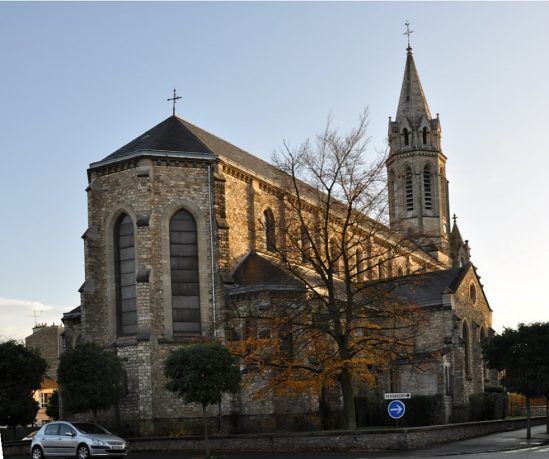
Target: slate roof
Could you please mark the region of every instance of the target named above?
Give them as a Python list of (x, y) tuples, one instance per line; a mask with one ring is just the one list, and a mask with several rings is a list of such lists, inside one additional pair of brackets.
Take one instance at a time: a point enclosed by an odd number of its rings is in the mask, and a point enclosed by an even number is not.
[(294, 289), (300, 286), (300, 282), (275, 263), (254, 252), (250, 252), (244, 259), (235, 270), (232, 277), (234, 281), (239, 287), (266, 286), (290, 287)]
[(373, 281), (371, 287), (366, 287), (365, 294), (367, 297), (371, 289), (370, 295), (375, 291), (380, 290), (384, 292), (384, 298), (388, 298), (392, 297), (396, 300), (401, 300), (407, 298), (419, 305), (440, 304), (442, 300), (442, 295), (447, 292), (455, 292), (468, 269), (472, 265), (468, 264), (462, 267), (436, 271), (381, 281)]
[(160, 154), (175, 156), (190, 156), (207, 159), (211, 159), (213, 155), (236, 163), (245, 170), (249, 170), (253, 174), (260, 174), (274, 181), (281, 176), (281, 171), (273, 165), (210, 133), (177, 116), (171, 116), (165, 120), (100, 161), (90, 165), (91, 168), (97, 167), (110, 163), (138, 156)]

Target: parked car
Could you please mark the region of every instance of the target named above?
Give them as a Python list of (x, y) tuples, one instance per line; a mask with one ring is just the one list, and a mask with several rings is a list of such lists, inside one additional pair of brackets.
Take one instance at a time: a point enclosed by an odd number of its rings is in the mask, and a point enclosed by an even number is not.
[(127, 446), (126, 441), (119, 437), (114, 435), (102, 427), (92, 423), (78, 422), (59, 421), (46, 424), (37, 431), (31, 443), (31, 453), (33, 459), (40, 459), (52, 457), (75, 457), (79, 459), (88, 459), (94, 457), (121, 457), (127, 455)]

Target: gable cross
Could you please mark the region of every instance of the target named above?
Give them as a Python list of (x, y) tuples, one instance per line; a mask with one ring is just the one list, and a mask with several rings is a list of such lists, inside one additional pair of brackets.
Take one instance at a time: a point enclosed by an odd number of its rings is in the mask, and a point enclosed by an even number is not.
[(175, 111), (176, 101), (182, 98), (181, 96), (176, 96), (176, 89), (174, 89), (173, 92), (173, 96), (172, 98), (168, 98), (167, 101), (173, 101), (173, 116), (175, 116)]

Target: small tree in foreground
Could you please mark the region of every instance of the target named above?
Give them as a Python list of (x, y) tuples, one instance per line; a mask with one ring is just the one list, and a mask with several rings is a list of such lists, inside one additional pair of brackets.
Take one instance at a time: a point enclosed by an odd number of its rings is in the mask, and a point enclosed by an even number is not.
[(234, 358), (224, 346), (218, 343), (199, 343), (178, 348), (170, 353), (165, 364), (165, 374), (168, 378), (167, 389), (181, 397), (185, 403), (199, 403), (202, 407), (206, 452), (206, 456), (209, 456), (208, 431), (207, 424), (206, 409), (209, 404), (220, 403), (223, 393), (236, 393), (239, 389), (241, 374)]
[(46, 415), (54, 420), (58, 420), (59, 418), (59, 396), (58, 391), (54, 391), (50, 399), (46, 408)]
[(58, 373), (63, 409), (70, 413), (92, 411), (94, 420), (96, 419), (98, 410), (111, 408), (117, 404), (124, 392), (124, 369), (121, 361), (115, 353), (105, 349), (94, 343), (85, 343), (67, 351), (61, 355)]
[(33, 423), (39, 407), (33, 396), (33, 392), (40, 388), (41, 382), (47, 368), (47, 363), (36, 351), (12, 340), (0, 344), (0, 425), (5, 425), (14, 428), (18, 425), (25, 425)]
[[(489, 367), (506, 372), (502, 382), (510, 391), (519, 393), (526, 397), (527, 418), (527, 438), (531, 439), (530, 402), (531, 397), (545, 396), (547, 402), (549, 395), (549, 358), (546, 353), (549, 346), (549, 323), (533, 323), (528, 325), (520, 324), (516, 330), (505, 328), (503, 333), (490, 338), (483, 346), (483, 351)], [(549, 411), (548, 413), (548, 432), (549, 430)]]

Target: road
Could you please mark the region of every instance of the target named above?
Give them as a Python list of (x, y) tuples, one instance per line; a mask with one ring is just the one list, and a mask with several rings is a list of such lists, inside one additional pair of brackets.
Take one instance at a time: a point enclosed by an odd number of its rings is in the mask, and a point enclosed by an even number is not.
[[(432, 447), (409, 451), (371, 452), (356, 452), (350, 453), (342, 452), (282, 453), (242, 453), (220, 454), (213, 455), (215, 459), (364, 459), (383, 458), (387, 459), (404, 458), (450, 457), (454, 459), (464, 458), (495, 459), (520, 459), (525, 458), (532, 459), (549, 457), (549, 434), (545, 433), (545, 426), (538, 426), (533, 428), (533, 440), (525, 440), (526, 434), (524, 429), (485, 436), (472, 439), (449, 443)], [(126, 459), (204, 459), (204, 454), (199, 453), (157, 452), (133, 452), (128, 455)], [(30, 455), (26, 456), (10, 456), (10, 459), (28, 459)]]

